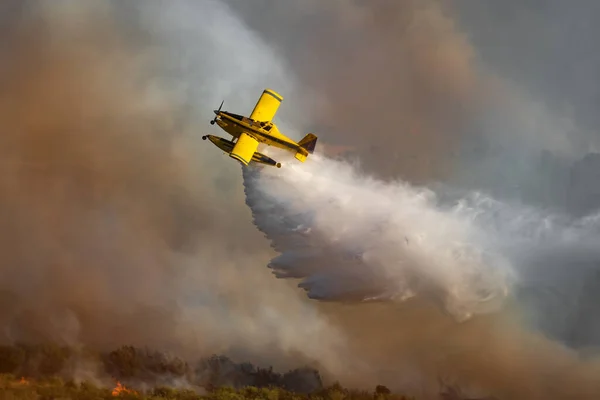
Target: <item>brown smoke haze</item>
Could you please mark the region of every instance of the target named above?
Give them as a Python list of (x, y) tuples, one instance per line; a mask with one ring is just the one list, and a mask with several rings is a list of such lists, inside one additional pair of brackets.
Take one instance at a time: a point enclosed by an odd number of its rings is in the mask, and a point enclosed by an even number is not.
[[(183, 116), (182, 107), (153, 77), (162, 66), (161, 54), (152, 45), (158, 38), (129, 24), (126, 32), (108, 5), (73, 14), (35, 7), (35, 12), (21, 15), (3, 29), (0, 112), (0, 213), (0, 337), (4, 342), (48, 340), (110, 348), (120, 344), (146, 345), (200, 356), (219, 352), (287, 368), (311, 360), (323, 367), (326, 375), (352, 387), (381, 384), (426, 395), (436, 390), (439, 376), (506, 399), (591, 399), (600, 396), (597, 364), (582, 361), (564, 347), (524, 328), (512, 311), (457, 324), (429, 304), (347, 306), (310, 302), (290, 284), (274, 278), (264, 266), (272, 255), (262, 235), (252, 225), (250, 213), (244, 206), (239, 167), (197, 141), (207, 126), (197, 127)], [(444, 157), (480, 102), (474, 92), (480, 78), (472, 62), (472, 49), (445, 13), (431, 2), (386, 2), (388, 8), (330, 3), (329, 24), (318, 25), (306, 42), (315, 53), (298, 52), (299, 74), (325, 97), (325, 114), (315, 116), (315, 123), (331, 126), (336, 133), (322, 132), (322, 137), (358, 147), (363, 164), (383, 176), (399, 175), (416, 181), (443, 177), (448, 162)], [(369, 43), (319, 42), (319, 37), (337, 29)]]
[[(368, 305), (359, 311), (331, 306), (329, 312), (334, 315), (333, 320), (344, 326), (350, 342), (355, 345), (354, 349), (372, 368), (369, 374), (358, 376), (356, 381), (362, 384), (376, 380), (427, 398), (434, 395), (436, 388), (436, 378), (447, 384), (456, 384), (472, 396), (493, 394), (499, 398), (522, 399), (594, 399), (600, 392), (600, 386), (597, 377), (600, 372), (600, 363), (596, 360), (581, 360), (575, 353), (561, 345), (523, 327), (518, 319), (507, 314), (479, 317), (459, 325), (450, 318), (440, 315), (437, 309), (426, 303), (413, 302), (400, 309), (387, 305)], [(368, 382), (361, 382), (361, 377), (366, 378)]]
[(225, 352), (285, 366), (288, 358), (298, 363), (297, 350), (307, 348), (312, 360), (323, 351), (312, 343), (295, 325), (307, 326), (321, 336), (328, 326), (289, 285), (274, 281), (265, 265), (269, 252), (267, 244), (251, 224), (250, 213), (244, 206), (239, 167), (226, 163), (214, 149), (197, 146), (202, 128), (187, 126), (178, 103), (155, 77), (162, 66), (159, 52), (152, 51), (152, 34), (128, 24), (126, 31), (137, 35), (126, 36), (109, 3), (80, 5), (31, 3), (32, 11), (23, 12), (6, 28), (3, 39), (5, 56), (1, 79), (3, 95), (0, 104), (1, 143), (0, 210), (1, 297), (0, 334), (3, 342), (51, 340), (72, 345), (82, 344), (105, 348), (123, 344), (146, 345), (194, 356)]
[[(317, 115), (317, 121), (331, 124), (334, 132), (338, 132), (337, 140), (357, 147), (365, 168), (385, 178), (400, 176), (415, 182), (444, 178), (454, 147), (465, 128), (467, 116), (476, 110), (475, 91), (479, 76), (472, 62), (472, 50), (461, 34), (454, 29), (453, 22), (436, 3), (417, 1), (371, 3), (347, 7), (348, 19), (340, 18), (339, 22), (345, 38), (341, 43), (313, 40), (322, 61), (328, 68), (307, 68), (308, 79), (325, 92), (329, 100)], [(328, 29), (341, 29), (334, 24), (316, 32), (317, 37), (329, 35)]]
[(115, 32), (110, 19), (98, 18), (85, 27), (59, 28), (59, 22), (42, 17), (24, 16), (21, 23), (14, 23), (4, 41), (11, 57), (5, 63), (2, 76), (3, 95), (0, 110), (2, 129), (1, 223), (2, 285), (2, 335), (5, 340), (32, 340), (49, 339), (111, 345), (117, 342), (173, 340), (174, 305), (167, 295), (181, 272), (170, 263), (171, 249), (184, 246), (191, 230), (176, 222), (178, 203), (186, 200), (181, 163), (173, 154), (173, 111), (163, 105), (144, 105), (143, 88), (136, 87), (136, 75), (140, 73), (139, 65)]

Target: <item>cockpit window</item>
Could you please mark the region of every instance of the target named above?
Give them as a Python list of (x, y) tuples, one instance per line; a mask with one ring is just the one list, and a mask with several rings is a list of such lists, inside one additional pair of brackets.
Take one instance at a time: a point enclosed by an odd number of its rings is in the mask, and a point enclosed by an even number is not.
[(240, 121), (242, 121), (244, 117), (241, 115), (230, 113), (229, 112), (229, 116), (231, 116), (231, 117)]

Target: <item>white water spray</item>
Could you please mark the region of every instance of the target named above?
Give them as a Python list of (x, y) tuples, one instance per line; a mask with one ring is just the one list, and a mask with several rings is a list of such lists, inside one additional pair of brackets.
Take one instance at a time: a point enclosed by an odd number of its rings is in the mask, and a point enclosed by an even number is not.
[(387, 184), (357, 175), (348, 165), (316, 156), (302, 165), (287, 164), (282, 170), (265, 169), (260, 172), (245, 171), (247, 203), (253, 209), (256, 224), (273, 242), (273, 247), (282, 254), (271, 261), (270, 266), (279, 278), (302, 278), (301, 285), (311, 298), (333, 301), (402, 301), (417, 295), (428, 295), (444, 304), (444, 309), (461, 321), (475, 314), (496, 309), (507, 294), (510, 283), (511, 268), (502, 257), (483, 245), (480, 228), (456, 212), (444, 211), (436, 202), (435, 194), (427, 190), (415, 188), (401, 182)]
[[(306, 290), (309, 297), (325, 301), (403, 301), (415, 296), (425, 296), (442, 304), (444, 310), (461, 322), (476, 314), (497, 311), (516, 287), (566, 288), (565, 273), (574, 254), (593, 262), (600, 259), (600, 251), (594, 250), (594, 242), (598, 237), (598, 225), (592, 216), (579, 221), (499, 202), (481, 194), (472, 193), (451, 204), (442, 203), (432, 191), (411, 186), (403, 182), (386, 183), (360, 175), (347, 164), (314, 155), (304, 164), (288, 163), (281, 169), (244, 169), (247, 203), (252, 209), (256, 225), (271, 239), (274, 249), (281, 253), (268, 264), (277, 277), (301, 279), (300, 286)], [(582, 277), (581, 270), (571, 271), (568, 275)]]

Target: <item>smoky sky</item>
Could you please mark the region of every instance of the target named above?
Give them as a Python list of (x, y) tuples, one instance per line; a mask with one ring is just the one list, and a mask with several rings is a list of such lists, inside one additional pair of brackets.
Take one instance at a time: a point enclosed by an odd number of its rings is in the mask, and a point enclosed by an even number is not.
[(571, 113), (581, 126), (597, 131), (600, 124), (596, 111), (600, 97), (600, 91), (597, 84), (600, 56), (594, 51), (596, 47), (595, 38), (599, 30), (593, 21), (600, 10), (598, 3), (593, 1), (578, 1), (576, 6), (564, 2), (552, 1), (498, 2), (486, 1), (474, 3), (455, 1), (462, 28), (469, 34), (470, 41), (477, 49), (482, 59), (496, 70), (515, 80), (559, 110)]
[[(597, 196), (588, 188), (594, 167), (592, 160), (581, 162), (588, 152), (598, 152), (600, 122), (596, 110), (599, 104), (598, 67), (600, 63), (595, 44), (598, 29), (593, 21), (599, 10), (597, 2), (580, 1), (575, 4), (556, 1), (499, 2), (485, 1), (476, 3), (455, 1), (456, 17), (485, 68), (509, 81), (522, 93), (527, 93), (528, 102), (517, 104), (525, 110), (523, 121), (529, 120), (520, 130), (530, 130), (536, 138), (530, 147), (533, 151), (523, 152), (517, 148), (524, 142), (512, 139), (501, 146), (490, 146), (490, 135), (510, 137), (506, 130), (519, 129), (518, 125), (505, 124), (498, 120), (490, 124), (479, 125), (486, 139), (466, 144), (471, 150), (462, 161), (461, 175), (472, 178), (471, 184), (492, 189), (507, 196), (519, 197), (525, 201), (579, 215), (593, 211), (597, 206)], [(566, 138), (562, 144), (548, 147), (551, 137), (547, 133), (553, 131)], [(493, 176), (494, 172), (502, 177), (502, 182)], [(473, 157), (474, 149), (483, 154)], [(550, 126), (543, 120), (554, 121)], [(482, 166), (477, 174), (473, 171)]]
[(303, 85), (294, 93), (295, 101), (305, 97), (312, 107), (311, 121), (305, 129), (312, 129), (326, 141), (353, 146), (365, 171), (383, 178), (400, 178), (415, 182), (443, 181), (466, 188), (487, 190), (498, 197), (520, 200), (579, 214), (591, 209), (574, 206), (587, 192), (568, 195), (571, 166), (597, 147), (599, 122), (595, 109), (598, 103), (597, 67), (600, 60), (595, 51), (594, 15), (599, 6), (593, 1), (578, 2), (577, 6), (564, 2), (423, 1), (321, 2), (263, 2), (257, 6), (234, 0), (228, 0), (228, 4), (288, 60), (288, 68), (296, 73)]
[[(418, 182), (444, 177), (447, 168), (445, 152), (451, 152), (466, 123), (466, 113), (476, 104), (472, 98), (478, 79), (476, 68), (471, 62), (472, 49), (437, 2), (404, 1), (400, 2), (263, 2), (264, 7), (255, 7), (240, 1), (228, 1), (235, 10), (288, 60), (288, 67), (295, 73), (302, 84), (294, 94), (294, 101), (308, 101), (310, 121), (305, 122), (304, 129), (311, 129), (322, 138), (322, 142), (352, 146), (365, 170), (386, 178), (400, 177)], [(296, 119), (303, 125), (301, 113)]]

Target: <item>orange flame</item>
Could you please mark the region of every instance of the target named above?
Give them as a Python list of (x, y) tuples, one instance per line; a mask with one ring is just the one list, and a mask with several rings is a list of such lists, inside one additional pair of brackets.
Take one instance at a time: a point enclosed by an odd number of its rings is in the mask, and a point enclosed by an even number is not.
[(27, 380), (23, 377), (22, 376), (19, 382), (19, 383), (24, 385), (29, 384), (28, 380)]
[(117, 380), (117, 384), (115, 388), (113, 389), (112, 394), (114, 396), (119, 396), (120, 394), (127, 393), (138, 394), (135, 391), (128, 389), (119, 382)]

